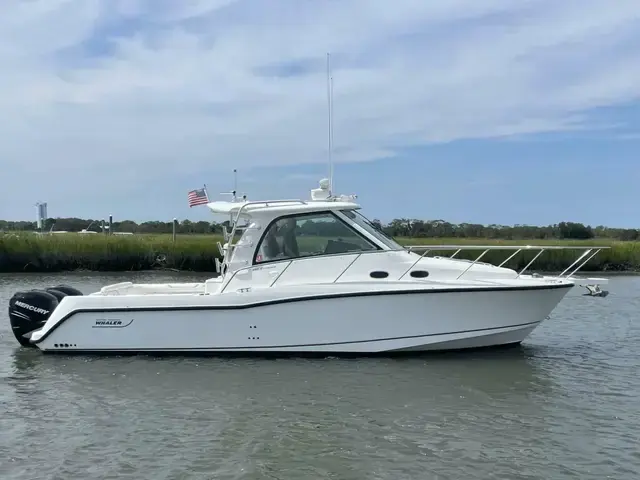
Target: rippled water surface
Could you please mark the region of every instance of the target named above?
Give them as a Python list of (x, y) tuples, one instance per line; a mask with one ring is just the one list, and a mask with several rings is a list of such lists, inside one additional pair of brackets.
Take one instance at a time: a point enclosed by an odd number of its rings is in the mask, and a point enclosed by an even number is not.
[(584, 297), (577, 287), (567, 296), (549, 320), (533, 333), (521, 348), (501, 351), (427, 355), (405, 358), (320, 359), (97, 357), (51, 356), (19, 348), (9, 329), (5, 306), (15, 290), (68, 283), (88, 293), (107, 283), (135, 279), (144, 281), (193, 280), (203, 276), (152, 274), (119, 275), (90, 274), (86, 275), (0, 275), (0, 300), (3, 310), (0, 326), (0, 479), (300, 479), (546, 479), (638, 479), (640, 467), (640, 277), (613, 277), (606, 298)]

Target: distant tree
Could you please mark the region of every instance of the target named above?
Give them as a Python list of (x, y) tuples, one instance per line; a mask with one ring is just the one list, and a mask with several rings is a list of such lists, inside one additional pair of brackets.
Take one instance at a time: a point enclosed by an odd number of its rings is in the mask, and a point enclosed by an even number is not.
[(565, 239), (581, 239), (581, 240), (594, 238), (594, 234), (591, 228), (580, 223), (566, 222), (559, 222), (558, 227), (560, 234), (560, 238)]

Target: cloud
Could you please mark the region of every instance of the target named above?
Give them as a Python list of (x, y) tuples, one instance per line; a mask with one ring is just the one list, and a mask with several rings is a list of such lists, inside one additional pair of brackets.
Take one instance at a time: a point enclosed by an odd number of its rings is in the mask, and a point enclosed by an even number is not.
[(336, 162), (357, 162), (393, 157), (404, 148), (463, 139), (500, 137), (596, 128), (589, 109), (637, 100), (640, 93), (640, 11), (635, 0), (600, 1), (554, 0), (451, 0), (447, 2), (368, 0), (193, 0), (7, 0), (0, 18), (0, 106), (4, 120), (0, 132), (0, 171), (26, 172), (53, 190), (51, 174), (74, 175), (77, 180), (110, 183), (116, 176), (120, 189), (132, 188), (140, 178), (170, 181), (179, 175), (262, 166), (325, 162), (327, 156), (325, 52), (332, 52), (334, 67)]

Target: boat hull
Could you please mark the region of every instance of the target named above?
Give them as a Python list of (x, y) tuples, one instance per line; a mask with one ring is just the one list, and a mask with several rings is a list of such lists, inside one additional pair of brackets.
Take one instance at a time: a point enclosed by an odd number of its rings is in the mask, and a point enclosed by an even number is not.
[[(359, 353), (414, 352), (498, 346), (522, 342), (551, 312), (567, 293), (573, 284), (560, 284), (521, 288), (449, 289), (445, 290), (417, 289), (381, 292), (369, 291), (277, 299), (255, 303), (215, 304), (217, 296), (210, 296), (212, 304), (184, 305), (169, 307), (116, 307), (112, 299), (110, 307), (102, 309), (76, 309), (34, 335), (34, 345), (46, 352), (65, 353), (77, 352), (106, 353), (217, 353), (231, 352), (256, 353), (272, 352), (293, 353)], [(126, 304), (128, 299), (121, 297), (121, 301)]]

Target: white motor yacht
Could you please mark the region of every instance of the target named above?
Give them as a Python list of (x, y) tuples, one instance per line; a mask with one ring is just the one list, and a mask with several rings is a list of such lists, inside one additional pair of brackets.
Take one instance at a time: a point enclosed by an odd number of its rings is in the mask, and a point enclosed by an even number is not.
[[(519, 344), (546, 318), (574, 285), (601, 285), (606, 279), (576, 279), (575, 273), (604, 247), (504, 246), (422, 246), (423, 254), (417, 254), (418, 247), (404, 247), (376, 228), (360, 212), (354, 196), (333, 196), (325, 179), (308, 200), (249, 201), (245, 199), (207, 203), (212, 213), (230, 215), (231, 231), (225, 230), (225, 245), (219, 244), (222, 260), (217, 263), (218, 275), (201, 283), (150, 284), (118, 283), (86, 295), (74, 288), (62, 285), (47, 289), (17, 292), (9, 302), (9, 318), (19, 344), (54, 353), (178, 353), (267, 352), (375, 353), (459, 349)], [(583, 254), (560, 275), (547, 276), (524, 273), (537, 257), (548, 249), (583, 248)], [(540, 251), (521, 272), (502, 266), (520, 252), (534, 249)], [(478, 261), (492, 249), (510, 249), (514, 252), (498, 266)], [(474, 261), (454, 258), (460, 250), (472, 248), (481, 252)], [(456, 250), (452, 257), (428, 257), (426, 251)]]

